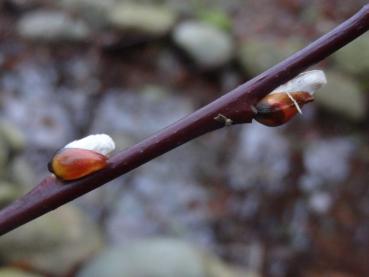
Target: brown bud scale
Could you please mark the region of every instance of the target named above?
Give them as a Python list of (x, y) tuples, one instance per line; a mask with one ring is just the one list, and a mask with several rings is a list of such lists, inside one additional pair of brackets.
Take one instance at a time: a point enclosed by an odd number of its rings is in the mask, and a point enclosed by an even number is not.
[[(257, 113), (255, 116), (255, 120), (265, 125), (274, 127), (281, 125), (287, 122), (294, 116), (298, 113), (296, 105), (288, 94), (284, 92), (277, 92), (268, 95), (261, 100), (256, 106)], [(310, 93), (306, 92), (294, 92), (290, 94), (299, 106), (301, 107), (307, 103), (311, 102), (315, 99)]]
[(107, 157), (101, 154), (94, 151), (90, 150), (75, 148), (63, 148), (57, 152), (48, 165), (49, 171), (53, 173), (60, 179), (65, 181), (69, 181), (78, 179), (88, 175), (101, 169), (107, 166)]

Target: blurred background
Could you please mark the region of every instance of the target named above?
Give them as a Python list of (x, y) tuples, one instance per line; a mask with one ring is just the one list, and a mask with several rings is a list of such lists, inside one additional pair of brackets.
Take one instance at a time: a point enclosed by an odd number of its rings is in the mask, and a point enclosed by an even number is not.
[[(0, 276), (65, 276), (196, 277), (321, 276), (336, 277), (369, 276), (369, 133), (367, 113), (369, 82), (369, 36), (365, 35), (314, 67), (326, 70), (328, 84), (316, 94), (316, 101), (303, 109), (304, 113), (282, 127), (269, 128), (256, 123), (228, 128), (203, 136), (76, 200), (0, 238)], [(108, 133), (114, 138), (119, 149), (124, 149), (216, 98), (280, 61), (355, 13), (366, 1), (248, 0), (158, 0), (136, 1), (114, 0), (0, 0), (0, 205), (4, 206), (29, 190), (48, 174), (46, 165), (56, 150), (72, 140), (93, 133)]]

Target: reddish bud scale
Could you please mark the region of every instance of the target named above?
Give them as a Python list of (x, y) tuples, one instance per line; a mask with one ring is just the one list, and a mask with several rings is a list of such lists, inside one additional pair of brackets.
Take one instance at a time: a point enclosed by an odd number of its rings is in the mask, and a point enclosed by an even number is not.
[(57, 152), (53, 158), (48, 165), (49, 171), (53, 173), (60, 179), (65, 181), (69, 181), (78, 179), (88, 175), (101, 169), (107, 166), (107, 157), (101, 154), (91, 150), (82, 149), (78, 148), (63, 148)]
[[(290, 120), (292, 117), (298, 113), (298, 111), (295, 104), (287, 93), (283, 92), (276, 92), (268, 95), (261, 100), (256, 106), (257, 113), (255, 116), (255, 120), (265, 125), (275, 127), (283, 124)], [(311, 102), (315, 99), (310, 93), (306, 92), (293, 92), (295, 93), (290, 93), (299, 106), (301, 107), (307, 103)]]

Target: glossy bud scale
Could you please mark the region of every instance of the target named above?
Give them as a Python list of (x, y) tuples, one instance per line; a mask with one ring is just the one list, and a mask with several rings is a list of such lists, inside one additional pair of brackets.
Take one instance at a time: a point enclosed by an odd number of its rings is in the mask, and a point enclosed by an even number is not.
[(49, 171), (53, 173), (60, 179), (67, 181), (78, 179), (88, 175), (99, 170), (103, 168), (107, 165), (107, 157), (101, 154), (94, 151), (84, 149), (74, 148), (64, 148), (59, 151), (56, 154), (48, 165)]
[[(292, 94), (291, 93), (291, 97), (286, 93), (276, 93), (270, 94), (265, 97), (256, 105), (257, 113), (255, 116), (255, 120), (265, 125), (270, 126), (278, 126), (283, 124), (290, 120), (294, 116), (299, 112), (296, 106), (296, 102), (301, 108), (305, 104), (310, 102), (314, 100), (313, 96), (307, 92), (297, 92)], [(292, 96), (295, 101), (295, 103), (291, 98)]]
[(73, 141), (57, 152), (49, 163), (48, 166), (49, 171), (53, 173), (57, 177), (62, 180), (67, 181), (75, 180), (86, 176), (92, 173), (102, 169), (108, 165), (108, 154), (112, 152), (115, 148), (115, 145), (113, 141), (108, 135), (102, 134), (97, 135), (91, 135), (79, 140)]
[(326, 78), (324, 72), (319, 70), (311, 70), (303, 73), (273, 91), (256, 104), (255, 109), (256, 114), (254, 115), (255, 120), (265, 125), (274, 127), (281, 125), (287, 122), (298, 113), (301, 113), (301, 107), (314, 100), (314, 92), (319, 89), (322, 85), (326, 84)]

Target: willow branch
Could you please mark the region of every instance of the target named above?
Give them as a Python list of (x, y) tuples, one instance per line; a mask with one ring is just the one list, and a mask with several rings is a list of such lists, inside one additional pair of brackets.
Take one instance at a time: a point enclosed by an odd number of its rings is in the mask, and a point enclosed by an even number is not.
[(44, 214), (124, 174), (182, 144), (203, 134), (226, 126), (230, 122), (222, 119), (231, 119), (233, 124), (248, 123), (252, 121), (254, 114), (251, 107), (276, 87), (291, 79), (308, 67), (322, 60), (359, 36), (369, 29), (369, 3), (353, 16), (331, 31), (295, 54), (256, 77), (214, 101), (141, 142), (129, 148), (118, 153), (109, 159), (108, 166), (102, 170), (79, 180), (64, 183), (52, 176), (46, 178), (31, 191), (11, 204), (0, 212), (0, 234), (4, 234), (23, 224)]

